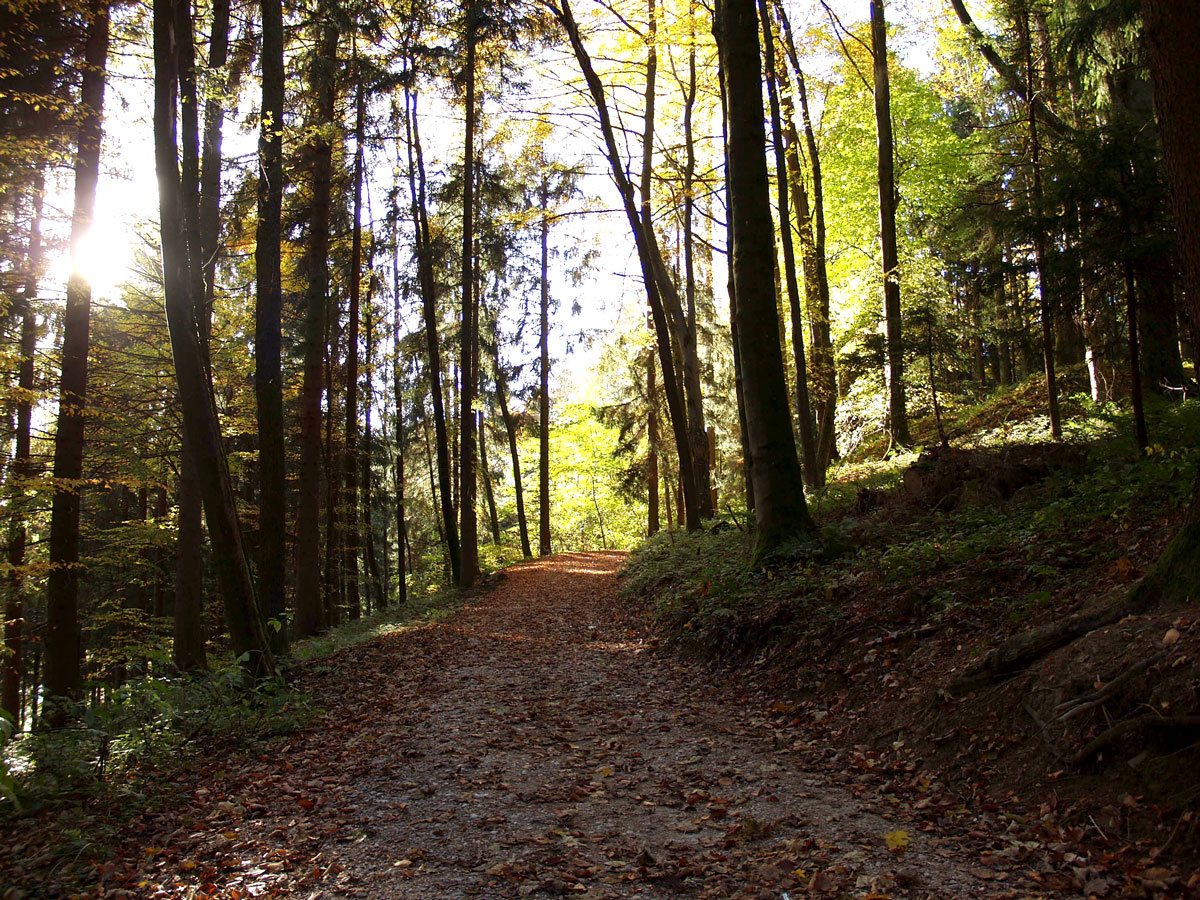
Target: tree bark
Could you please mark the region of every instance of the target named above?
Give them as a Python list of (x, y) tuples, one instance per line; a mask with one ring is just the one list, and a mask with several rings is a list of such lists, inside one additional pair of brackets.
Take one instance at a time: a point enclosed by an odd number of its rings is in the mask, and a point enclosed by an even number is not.
[(695, 488), (699, 515), (703, 519), (713, 518), (714, 508), (706, 423), (703, 402), (698, 345), (693, 225), (694, 215), (694, 193), (696, 158), (693, 128), (693, 115), (697, 91), (697, 79), (693, 8), (689, 8), (688, 84), (685, 93), (683, 124), (685, 147), (685, 164), (683, 174), (683, 249), (687, 321), (681, 355), (688, 416), (688, 427), (696, 484)]
[(20, 729), (22, 717), (20, 689), (24, 663), (23, 650), (25, 618), (25, 555), (27, 539), (26, 518), (29, 512), (25, 498), (32, 471), (31, 439), (37, 333), (35, 304), (43, 256), (41, 229), (44, 204), (44, 173), (40, 168), (34, 179), (31, 216), (24, 282), (14, 310), (20, 325), (15, 443), (8, 480), (10, 518), (8, 537), (8, 587), (4, 618), (4, 642), (7, 654), (3, 661), (3, 673), (0, 677), (0, 709), (12, 714), (15, 727)]
[(904, 381), (904, 348), (901, 319), (901, 306), (895, 213), (894, 144), (891, 119), (886, 26), (881, 0), (871, 2), (871, 22), (878, 156), (878, 188), (880, 211), (883, 272), (883, 313), (886, 343), (884, 372), (888, 395), (888, 416), (887, 429), (894, 443), (903, 447), (911, 444), (908, 422)]
[(261, 90), (256, 245), (255, 388), (258, 419), (259, 521), (258, 585), (263, 609), (270, 622), (271, 651), (280, 655), (287, 652), (289, 634), (285, 591), (286, 529), (286, 460), (284, 444), (282, 357), (281, 221), (283, 189), (282, 133), (285, 77), (282, 0), (260, 0), (262, 17)]
[(466, 0), (464, 7), (465, 29), (465, 128), (463, 166), (463, 201), (460, 354), (462, 375), (460, 392), (459, 439), (460, 566), (458, 583), (461, 588), (468, 588), (475, 584), (478, 573), (478, 517), (476, 507), (477, 486), (474, 406), (478, 388), (476, 367), (474, 363), (477, 314), (477, 301), (474, 294), (474, 184), (476, 108), (476, 6), (474, 0)]
[[(815, 283), (813, 293), (809, 295), (806, 275), (806, 294), (811, 332), (815, 391), (817, 398), (818, 460), (822, 483), (831, 460), (837, 458), (835, 423), (838, 395), (836, 369), (832, 347), (830, 297), (827, 268), (823, 178), (819, 152), (809, 106), (805, 76), (800, 66), (788, 18), (781, 2), (776, 0), (775, 7), (779, 18), (784, 46), (796, 81), (796, 91), (801, 110), (812, 181), (812, 248)], [(785, 121), (791, 122), (790, 114)]]
[[(688, 530), (696, 530), (701, 526), (695, 488), (696, 482), (690, 449), (684, 400), (677, 376), (671, 345), (671, 336), (662, 292), (673, 290), (654, 240), (651, 224), (643, 220), (634, 201), (633, 187), (623, 166), (602, 83), (595, 72), (567, 0), (561, 0), (560, 5), (551, 9), (566, 32), (595, 106), (605, 144), (606, 154), (634, 239), (654, 322), (660, 362), (684, 489), (684, 503)], [(680, 305), (676, 295), (672, 304), (673, 310)]]
[(401, 288), (398, 257), (399, 245), (399, 212), (397, 196), (398, 189), (393, 191), (391, 212), (393, 283), (393, 393), (395, 405), (395, 441), (394, 474), (396, 494), (397, 557), (396, 566), (397, 593), (396, 602), (402, 606), (407, 603), (407, 564), (406, 545), (407, 541), (404, 420), (403, 388), (400, 341), (401, 337)]
[[(54, 449), (53, 477), (56, 487), (52, 502), (50, 530), (50, 570), (47, 584), (44, 687), (47, 700), (65, 701), (80, 699), (82, 686), (80, 628), (78, 618), (79, 549), (82, 469), (88, 368), (91, 287), (76, 265), (80, 244), (92, 227), (101, 148), (110, 23), (108, 0), (93, 0), (88, 5), (88, 23), (84, 53), (80, 103), (81, 108), (74, 168), (75, 184), (71, 231), (72, 272), (68, 282), (63, 327), (59, 407)], [(60, 706), (47, 712), (50, 725), (63, 723), (67, 711)]]
[[(550, 424), (549, 415), (549, 374), (550, 366), (548, 346), (549, 332), (548, 246), (549, 224), (548, 217), (544, 214), (541, 221), (540, 234), (541, 257), (540, 261), (539, 350), (540, 357), (538, 402), (539, 406), (539, 556), (551, 555), (551, 541), (549, 455)], [(548, 198), (547, 183), (543, 180), (541, 192), (542, 209), (546, 209)]]
[(766, 0), (757, 0), (762, 31), (777, 183), (777, 198), (780, 236), (783, 248), (785, 281), (791, 318), (791, 338), (796, 374), (797, 413), (803, 462), (802, 468), (806, 484), (813, 488), (823, 482), (818, 461), (817, 444), (809, 395), (807, 366), (788, 191), (788, 178), (778, 91), (778, 79), (775, 61), (774, 38)]
[(323, 613), (320, 538), (322, 463), (322, 401), (329, 289), (329, 257), (332, 171), (332, 144), (320, 125), (336, 120), (336, 62), (338, 31), (323, 3), (316, 26), (316, 45), (307, 77), (309, 88), (315, 99), (309, 130), (308, 154), (311, 160), (311, 193), (308, 249), (305, 268), (307, 282), (304, 304), (302, 382), (300, 404), (300, 451), (296, 521), (296, 577), (294, 599), (294, 633), (297, 638), (315, 635), (327, 624)]
[[(1051, 298), (1053, 287), (1048, 276), (1048, 247), (1044, 223), (1044, 196), (1041, 174), (1038, 122), (1034, 104), (1031, 100), (1027, 103), (1031, 174), (1031, 214), (1035, 217), (1034, 236), (1035, 259), (1038, 275), (1040, 316), (1041, 320), (1044, 369), (1047, 387), (1047, 400), (1052, 436), (1056, 440), (1061, 438), (1062, 434), (1054, 354), (1053, 309)], [(1022, 39), (1024, 49), (1028, 97), (1034, 97), (1034, 70), (1032, 52), (1032, 42), (1026, 8)]]
[(657, 392), (657, 371), (654, 353), (648, 352), (646, 362), (646, 386), (648, 407), (647, 420), (647, 442), (648, 446), (647, 469), (647, 528), (648, 536), (652, 536), (659, 531), (660, 525), (659, 492), (659, 463), (658, 446), (659, 442)]
[[(752, 459), (746, 415), (743, 368), (739, 339), (738, 323), (738, 309), (732, 265), (732, 246), (727, 246), (727, 294), (729, 303), (731, 340), (733, 353), (735, 394), (739, 425), (739, 437), (742, 453), (742, 468), (744, 480), (744, 496), (747, 512), (754, 513), (755, 505), (752, 471)], [(723, 63), (718, 59), (718, 78), (720, 90), (722, 133), (722, 148), (725, 171), (729, 172), (729, 112), (728, 91)], [(728, 229), (732, 220), (732, 200), (726, 178), (726, 213)], [(718, 16), (714, 13), (713, 35), (719, 31)]]
[(790, 418), (772, 279), (773, 233), (765, 152), (758, 26), (753, 0), (717, 3), (714, 26), (728, 96), (739, 98), (727, 110), (731, 264), (737, 304), (738, 341), (743, 361), (754, 360), (754, 365), (743, 365), (746, 422), (752, 462), (756, 523), (755, 565), (764, 562), (791, 540), (811, 537), (815, 530), (806, 505)]
[(353, 178), (353, 203), (351, 223), (351, 255), (349, 277), (349, 298), (346, 363), (344, 379), (345, 399), (345, 443), (344, 452), (345, 520), (343, 552), (347, 610), (350, 619), (358, 619), (362, 613), (359, 577), (359, 556), (362, 537), (362, 510), (359, 493), (358, 404), (358, 366), (362, 265), (362, 198), (364, 171), (365, 93), (360, 78), (356, 87), (355, 112), (355, 148)]
[(498, 343), (493, 345), (496, 380), (497, 396), (506, 433), (513, 469), (515, 499), (520, 539), (523, 556), (528, 559), (532, 557), (524, 499), (521, 467), (520, 463), (515, 419), (508, 406), (508, 388), (507, 375), (500, 358)]
[(188, 250), (185, 205), (197, 206), (198, 198), (184, 196), (177, 164), (175, 120), (178, 81), (176, 40), (190, 40), (190, 29), (182, 35), (177, 28), (177, 11), (173, 0), (157, 0), (154, 9), (155, 104), (154, 124), (156, 169), (158, 174), (166, 313), (188, 448), (194, 459), (234, 654), (253, 678), (274, 674), (274, 662), (250, 573), (209, 382), (196, 326), (194, 285), (201, 283)]
[[(1200, 158), (1200, 70), (1194, 48), (1200, 45), (1200, 19), (1188, 5), (1167, 0), (1142, 0), (1142, 11), (1168, 184), (1171, 191), (1178, 245), (1183, 268), (1187, 309), (1193, 335), (1200, 335), (1200, 172), (1194, 162)], [(1149, 591), (1156, 592), (1172, 602), (1200, 596), (1200, 479), (1198, 472), (1189, 509), (1182, 528), (1143, 580)]]
[(423, 317), (427, 352), (427, 362), (434, 422), (442, 528), (453, 581), (459, 583), (460, 551), (451, 490), (452, 479), (444, 397), (442, 386), (442, 366), (437, 323), (437, 289), (433, 266), (431, 241), (425, 202), (426, 183), (417, 112), (417, 95), (406, 88), (406, 128), (408, 140), (410, 189), (418, 262), (418, 275), (421, 288)]

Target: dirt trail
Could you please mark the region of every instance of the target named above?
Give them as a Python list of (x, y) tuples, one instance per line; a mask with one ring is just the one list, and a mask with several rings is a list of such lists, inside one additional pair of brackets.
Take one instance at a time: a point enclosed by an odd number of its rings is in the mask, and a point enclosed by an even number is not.
[[(278, 754), (216, 772), (178, 817), (166, 856), (150, 869), (144, 891), (152, 896), (441, 898), (574, 896), (583, 898), (752, 897), (956, 898), (1037, 895), (1010, 890), (1018, 879), (978, 868), (979, 848), (960, 835), (924, 831), (883, 800), (873, 807), (824, 775), (806, 771), (801, 758), (766, 725), (764, 712), (705, 682), (704, 674), (654, 650), (621, 613), (615, 592), (620, 553), (565, 554), (512, 567), (496, 587), (442, 622), (378, 640), (333, 657), (306, 684), (332, 712), (328, 720), (291, 738)], [(899, 854), (887, 846), (891, 843), (912, 842)]]

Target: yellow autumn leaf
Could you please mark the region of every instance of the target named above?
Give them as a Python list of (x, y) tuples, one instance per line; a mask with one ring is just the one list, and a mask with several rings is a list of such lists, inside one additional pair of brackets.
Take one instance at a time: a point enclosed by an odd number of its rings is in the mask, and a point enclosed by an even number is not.
[(911, 838), (907, 832), (902, 830), (890, 831), (884, 835), (885, 842), (889, 850), (894, 853), (902, 853), (911, 842)]

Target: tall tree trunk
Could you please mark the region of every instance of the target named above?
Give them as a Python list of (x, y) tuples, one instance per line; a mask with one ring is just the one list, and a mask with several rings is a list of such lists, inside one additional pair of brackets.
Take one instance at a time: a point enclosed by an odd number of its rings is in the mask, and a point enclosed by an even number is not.
[(888, 395), (888, 431), (893, 441), (901, 447), (911, 444), (908, 423), (904, 382), (904, 347), (901, 322), (901, 307), (895, 214), (896, 194), (894, 174), (894, 145), (890, 108), (890, 92), (885, 19), (881, 0), (871, 2), (871, 22), (878, 156), (878, 189), (880, 210), (885, 332), (885, 379)]
[(281, 221), (283, 186), (282, 138), (284, 93), (284, 45), (282, 0), (260, 0), (262, 20), (261, 82), (262, 90), (260, 122), (256, 246), (255, 390), (258, 419), (259, 518), (258, 581), (261, 603), (271, 625), (271, 650), (278, 654), (287, 653), (289, 634), (285, 593), (286, 527), (286, 483), (282, 386), (282, 338)]
[(253, 677), (273, 675), (274, 663), (250, 573), (209, 382), (200, 345), (195, 309), (196, 288), (202, 289), (202, 282), (189, 249), (187, 220), (198, 220), (198, 196), (185, 196), (177, 167), (176, 116), (178, 41), (191, 41), (190, 27), (179, 29), (179, 10), (172, 0), (157, 0), (154, 9), (155, 106), (154, 122), (156, 170), (158, 174), (166, 313), (188, 448), (194, 459), (234, 654)]
[(814, 381), (817, 397), (818, 459), (822, 480), (831, 461), (837, 457), (835, 425), (838, 391), (831, 336), (830, 296), (827, 269), (823, 179), (819, 153), (809, 105), (805, 77), (800, 65), (788, 19), (780, 0), (776, 0), (775, 7), (780, 23), (784, 45), (795, 79), (812, 179), (812, 218), (813, 240), (812, 248), (816, 290), (808, 296), (806, 275), (806, 294), (813, 348)]
[(351, 224), (351, 255), (349, 277), (349, 298), (346, 363), (344, 379), (345, 393), (345, 415), (344, 480), (345, 489), (344, 570), (348, 616), (354, 620), (362, 615), (359, 578), (359, 557), (362, 515), (359, 495), (358, 406), (358, 363), (361, 283), (362, 277), (362, 200), (364, 169), (365, 94), (360, 77), (356, 87), (355, 114), (355, 150), (353, 176), (353, 206)]
[(340, 319), (340, 305), (331, 296), (326, 321), (325, 352), (324, 364), (326, 407), (323, 462), (327, 474), (326, 519), (326, 548), (324, 564), (324, 622), (332, 628), (341, 622), (343, 580), (340, 567), (342, 538), (340, 485), (342, 472), (338, 462), (334, 425), (335, 412), (334, 371), (338, 364)]
[(518, 450), (518, 445), (515, 420), (508, 405), (508, 390), (507, 375), (501, 362), (498, 343), (493, 345), (496, 380), (497, 396), (506, 432), (513, 469), (515, 499), (522, 553), (525, 558), (531, 558), (533, 554), (530, 543), (525, 507), (521, 468)]
[[(750, 450), (749, 433), (747, 425), (743, 369), (738, 328), (738, 309), (732, 264), (727, 267), (727, 293), (729, 302), (731, 339), (734, 368), (735, 396), (738, 415), (746, 510), (753, 514), (755, 507), (752, 468), (753, 457)], [(720, 91), (723, 159), (725, 170), (729, 171), (729, 114), (728, 87), (723, 64), (718, 56), (718, 78)], [(727, 230), (732, 226), (732, 199), (726, 178), (726, 206)], [(719, 15), (714, 11), (713, 34), (719, 34)], [(732, 250), (731, 245), (726, 258), (731, 260)]]
[(395, 446), (394, 469), (396, 513), (397, 552), (396, 569), (397, 591), (397, 604), (403, 606), (407, 601), (407, 574), (406, 549), (407, 533), (405, 484), (405, 451), (403, 389), (401, 355), (401, 284), (399, 270), (399, 225), (398, 182), (391, 196), (391, 230), (393, 290), (393, 393), (395, 405)]
[[(659, 298), (675, 340), (675, 347), (678, 353), (678, 370), (682, 385), (677, 382), (667, 388), (683, 394), (685, 419), (677, 430), (685, 437), (686, 447), (680, 444), (679, 451), (688, 455), (690, 465), (684, 467), (684, 494), (692, 496), (699, 518), (711, 518), (712, 512), (708, 484), (706, 447), (703, 447), (704, 417), (694, 328), (679, 296), (677, 282), (667, 270), (653, 225), (651, 185), (653, 165), (657, 63), (657, 0), (647, 0), (648, 24), (646, 39), (647, 53), (642, 165), (639, 189), (640, 219)], [(691, 107), (695, 93), (694, 86), (690, 92), (685, 92), (685, 143), (691, 151)], [(694, 169), (694, 151), (690, 164)], [(690, 178), (685, 166), (685, 180)]]
[[(1041, 321), (1043, 357), (1047, 389), (1047, 404), (1052, 436), (1056, 440), (1061, 438), (1062, 432), (1054, 353), (1053, 311), (1055, 306), (1051, 301), (1051, 294), (1054, 289), (1048, 276), (1049, 255), (1046, 235), (1044, 195), (1041, 176), (1039, 131), (1035, 104), (1031, 101), (1026, 104), (1030, 153), (1030, 188), (1031, 214), (1035, 219), (1034, 232), (1034, 246), (1039, 288), (1039, 305)], [(1020, 18), (1021, 36), (1025, 60), (1026, 87), (1030, 98), (1035, 97), (1035, 83), (1032, 46), (1027, 7)]]
[(700, 528), (695, 475), (689, 445), (685, 405), (677, 376), (671, 345), (671, 333), (664, 301), (664, 292), (670, 296), (672, 313), (678, 315), (681, 305), (673, 290), (655, 241), (651, 223), (644, 221), (635, 203), (633, 186), (623, 165), (608, 107), (603, 85), (595, 72), (567, 0), (562, 0), (554, 12), (566, 32), (589, 89), (598, 117), (612, 174), (618, 188), (635, 243), (654, 322), (660, 362), (684, 489), (684, 502), (688, 530)]
[[(373, 497), (372, 478), (374, 454), (373, 445), (372, 414), (373, 396), (372, 379), (373, 375), (374, 321), (372, 302), (373, 291), (369, 290), (364, 316), (366, 321), (366, 376), (363, 387), (364, 399), (364, 420), (363, 443), (361, 455), (362, 513), (365, 538), (365, 565), (370, 578), (369, 587), (374, 600), (373, 609), (378, 610), (387, 607), (387, 596), (381, 576), (376, 547), (373, 519)], [(374, 240), (368, 255), (368, 270), (373, 269), (374, 250)], [(384, 545), (386, 551), (386, 534)]]
[(501, 538), (495, 498), (486, 453), (486, 442), (485, 421), (482, 409), (476, 413), (479, 444), (479, 466), (484, 486), (490, 526), (494, 545), (499, 545)]
[[(1184, 284), (1192, 333), (1200, 336), (1200, 172), (1194, 163), (1200, 156), (1200, 79), (1197, 72), (1195, 47), (1200, 45), (1200, 19), (1188, 4), (1163, 0), (1142, 0), (1141, 5), (1168, 184), (1171, 190), (1179, 251), (1183, 264)], [(1200, 594), (1200, 566), (1196, 565), (1200, 550), (1200, 473), (1197, 474), (1185, 522), (1159, 559), (1144, 578), (1139, 590), (1165, 599), (1184, 602)]]
[[(550, 459), (549, 374), (550, 366), (548, 346), (549, 334), (548, 244), (549, 218), (544, 214), (540, 225), (540, 245), (541, 249), (540, 268), (539, 343), (539, 389), (538, 393), (539, 415), (539, 556), (551, 555), (550, 484), (549, 471)], [(544, 179), (541, 190), (541, 204), (544, 211), (548, 202), (547, 185)]]
[(304, 312), (302, 380), (300, 404), (300, 452), (296, 522), (296, 577), (294, 599), (294, 631), (296, 638), (313, 636), (327, 624), (323, 609), (320, 540), (322, 469), (322, 401), (329, 289), (329, 256), (332, 177), (332, 143), (320, 124), (336, 120), (336, 60), (338, 32), (324, 5), (316, 27), (316, 47), (307, 76), (309, 88), (315, 99), (309, 130), (308, 154), (311, 160), (311, 187), (309, 244), (305, 262), (306, 284)]
[(647, 441), (648, 447), (647, 470), (647, 536), (652, 536), (658, 532), (660, 527), (659, 488), (659, 461), (658, 446), (659, 442), (657, 394), (657, 371), (654, 353), (648, 352), (646, 360), (646, 386), (648, 407), (647, 420)]
[[(53, 469), (54, 485), (50, 529), (50, 570), (47, 584), (44, 687), (47, 699), (71, 700), (80, 698), (82, 686), (81, 659), (82, 653), (78, 612), (79, 557), (81, 488), (89, 345), (91, 286), (78, 268), (80, 245), (91, 229), (99, 170), (109, 38), (109, 0), (93, 0), (88, 5), (88, 24), (84, 54), (75, 168), (75, 185), (71, 232), (72, 272), (68, 282), (62, 341), (62, 363)], [(60, 707), (49, 711), (50, 725), (65, 721), (65, 710)]]
[(406, 88), (406, 128), (408, 140), (410, 192), (418, 261), (418, 273), (421, 290), (431, 401), (433, 409), (442, 528), (453, 581), (458, 584), (460, 568), (460, 550), (451, 492), (452, 474), (442, 382), (442, 365), (437, 323), (437, 290), (433, 267), (432, 247), (425, 202), (426, 183), (417, 112), (417, 95)]
[(797, 412), (805, 481), (811, 488), (824, 482), (818, 461), (817, 444), (809, 395), (806, 357), (788, 190), (788, 178), (778, 91), (778, 80), (775, 59), (774, 38), (766, 0), (757, 0), (762, 31), (772, 129), (777, 186), (779, 226), (784, 258), (784, 272), (791, 319), (791, 338), (796, 376)]
[(463, 212), (460, 347), (461, 373), (459, 432), (460, 563), (458, 585), (467, 589), (475, 583), (478, 572), (478, 517), (476, 507), (477, 480), (475, 444), (475, 416), (474, 405), (478, 388), (474, 354), (476, 338), (477, 302), (474, 292), (474, 184), (476, 108), (475, 71), (476, 49), (476, 7), (473, 0), (466, 0), (464, 7), (465, 29), (465, 128), (463, 166)]
[[(228, 59), (230, 8), (229, 0), (219, 0), (213, 4), (208, 67), (219, 79), (218, 90), (208, 96), (205, 105), (199, 215), (200, 251), (204, 284), (204, 292), (196, 311), (201, 352), (211, 383), (211, 362), (209, 344), (219, 242), (224, 92), (232, 89), (239, 74), (223, 75)], [(182, 671), (206, 670), (207, 662), (203, 624), (203, 506), (195, 464), (188, 450), (186, 437), (181, 451), (178, 491), (178, 532), (174, 581), (173, 636), (172, 655), (175, 666)]]
[(793, 539), (810, 537), (815, 529), (807, 510), (790, 418), (771, 271), (774, 245), (765, 154), (765, 136), (757, 21), (753, 3), (746, 0), (729, 3), (718, 2), (713, 22), (728, 95), (739, 99), (728, 107), (728, 189), (730, 197), (730, 256), (737, 303), (738, 340), (743, 361), (753, 359), (755, 364), (743, 367), (746, 420), (752, 463), (756, 521), (755, 563), (761, 563)]
[(688, 85), (685, 94), (683, 124), (685, 144), (685, 163), (683, 175), (683, 251), (687, 313), (685, 339), (681, 346), (682, 365), (687, 406), (689, 436), (696, 484), (697, 505), (700, 517), (706, 519), (714, 517), (714, 509), (706, 424), (703, 403), (698, 345), (693, 225), (694, 215), (694, 190), (696, 159), (693, 126), (693, 115), (697, 90), (697, 83), (694, 20), (695, 8), (689, 9)]
[(20, 323), (15, 442), (14, 453), (8, 478), (10, 520), (8, 534), (8, 583), (4, 619), (4, 642), (6, 650), (0, 682), (0, 709), (11, 713), (17, 729), (22, 725), (20, 691), (24, 660), (23, 653), (25, 598), (25, 555), (27, 539), (26, 518), (29, 513), (26, 494), (32, 474), (31, 437), (37, 331), (35, 305), (43, 256), (41, 233), (44, 199), (44, 173), (40, 168), (34, 179), (25, 279), (14, 311)]

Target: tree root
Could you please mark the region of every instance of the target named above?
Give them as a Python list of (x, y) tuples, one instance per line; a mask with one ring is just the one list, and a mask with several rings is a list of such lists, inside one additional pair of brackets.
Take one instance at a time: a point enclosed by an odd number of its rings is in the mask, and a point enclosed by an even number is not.
[(1116, 694), (1137, 675), (1153, 667), (1164, 660), (1170, 653), (1170, 649), (1163, 649), (1127, 668), (1097, 691), (1059, 704), (1054, 710), (1060, 721), (1064, 722), (1075, 716), (1099, 706)]
[(1090, 612), (1077, 614), (1066, 619), (1016, 635), (994, 648), (951, 680), (948, 689), (951, 695), (962, 695), (1018, 674), (1034, 662), (1096, 629), (1116, 622), (1133, 612), (1127, 592), (1123, 590), (1119, 599)]
[(1179, 728), (1200, 728), (1200, 716), (1160, 716), (1156, 714), (1145, 714), (1119, 722), (1088, 742), (1075, 756), (1073, 761), (1075, 765), (1080, 765), (1124, 735), (1147, 727), (1160, 729)]

